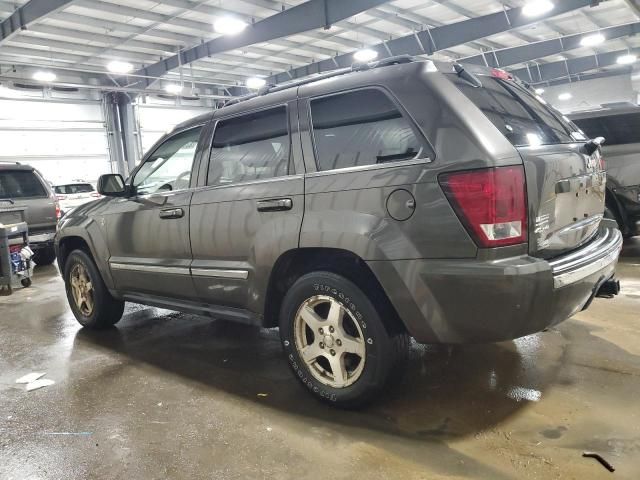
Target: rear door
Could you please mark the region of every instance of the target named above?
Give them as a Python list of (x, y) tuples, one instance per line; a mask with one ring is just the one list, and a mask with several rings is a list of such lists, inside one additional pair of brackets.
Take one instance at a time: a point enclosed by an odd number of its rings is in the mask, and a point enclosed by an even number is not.
[(570, 120), (548, 105), (546, 101), (512, 79), (501, 76), (480, 76), (482, 87), (476, 87), (453, 74), (448, 76), (467, 97), (474, 102), (500, 131), (517, 149), (523, 160), (526, 177), (529, 217), (529, 248), (532, 255), (547, 258), (553, 257), (574, 249), (591, 239), (598, 229), (604, 210), (606, 176), (603, 171), (599, 151), (590, 156), (583, 152), (587, 139)]
[(0, 174), (0, 202), (12, 203), (12, 207), (25, 208), (26, 218), (31, 235), (47, 232), (55, 232), (57, 220), (56, 213), (55, 200), (41, 177), (32, 169), (1, 169)]
[(191, 209), (191, 241), (193, 252), (192, 274), (197, 293), (205, 303), (248, 310), (258, 313), (262, 311), (265, 293), (272, 267), (281, 254), (297, 247), (304, 208), (304, 182), (302, 173), (299, 169), (302, 164), (297, 129), (297, 115), (294, 92), (282, 92), (282, 103), (218, 119), (216, 123), (208, 167), (202, 174), (201, 186), (194, 194)]

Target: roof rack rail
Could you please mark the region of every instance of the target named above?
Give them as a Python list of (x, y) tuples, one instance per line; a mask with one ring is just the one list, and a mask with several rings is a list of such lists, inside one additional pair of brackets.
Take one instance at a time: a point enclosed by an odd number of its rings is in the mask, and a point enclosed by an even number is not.
[(233, 99), (224, 105), (225, 107), (246, 101), (263, 95), (301, 86), (318, 81), (358, 71), (363, 71), (393, 65), (416, 62), (418, 60), (410, 55), (404, 54), (386, 58), (375, 62), (365, 63), (356, 63), (351, 66), (329, 71), (323, 74), (319, 74), (303, 78), (303, 79), (277, 85), (270, 84), (260, 88), (257, 92)]
[(21, 165), (21, 163), (16, 161), (12, 161), (0, 160), (0, 163), (9, 164)]

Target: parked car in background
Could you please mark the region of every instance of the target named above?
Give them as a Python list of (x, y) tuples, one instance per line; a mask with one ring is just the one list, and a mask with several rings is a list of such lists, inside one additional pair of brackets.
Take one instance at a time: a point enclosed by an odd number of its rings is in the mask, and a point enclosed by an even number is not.
[(72, 209), (91, 201), (101, 198), (101, 195), (96, 191), (94, 186), (90, 183), (79, 180), (74, 181), (66, 184), (56, 185), (53, 188), (60, 205), (62, 216)]
[(569, 117), (591, 138), (604, 137), (603, 156), (607, 173), (606, 212), (607, 217), (614, 219), (618, 222), (619, 227), (625, 236), (640, 235), (640, 106), (629, 105), (623, 107), (603, 108), (571, 114)]
[(315, 396), (334, 405), (353, 407), (376, 398), (392, 378), (401, 375), (411, 336), (419, 343), (461, 344), (501, 341), (525, 336), (561, 322), (589, 306), (595, 295), (613, 296), (619, 290), (614, 275), (623, 237), (613, 221), (603, 221), (605, 182), (598, 144), (588, 139), (526, 86), (502, 71), (478, 67), (469, 72), (461, 66), (397, 57), (359, 68), (334, 71), (323, 76), (265, 90), (180, 125), (151, 149), (127, 182), (117, 174), (100, 177), (97, 190), (108, 197), (77, 208), (61, 220), (56, 243), (71, 310), (85, 328), (106, 328), (120, 321), (125, 300), (271, 328), (278, 326), (283, 350), (295, 377)]
[(56, 232), (57, 224), (61, 214), (58, 202), (49, 184), (36, 169), (30, 166), (17, 163), (0, 162), (0, 207), (23, 207), (26, 211), (26, 218), (29, 229), (29, 240), (31, 248), (34, 252), (33, 260), (38, 265), (50, 265), (55, 260), (54, 237)]

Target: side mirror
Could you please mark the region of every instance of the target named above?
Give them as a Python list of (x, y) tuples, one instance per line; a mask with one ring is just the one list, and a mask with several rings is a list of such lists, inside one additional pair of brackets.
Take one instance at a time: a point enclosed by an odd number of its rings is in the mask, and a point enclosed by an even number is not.
[(584, 146), (584, 150), (586, 154), (590, 156), (594, 154), (596, 151), (600, 149), (605, 142), (605, 138), (603, 137), (598, 137), (596, 138), (588, 141)]
[(97, 188), (99, 194), (106, 196), (117, 197), (126, 196), (127, 191), (124, 179), (120, 174), (106, 174), (99, 177)]

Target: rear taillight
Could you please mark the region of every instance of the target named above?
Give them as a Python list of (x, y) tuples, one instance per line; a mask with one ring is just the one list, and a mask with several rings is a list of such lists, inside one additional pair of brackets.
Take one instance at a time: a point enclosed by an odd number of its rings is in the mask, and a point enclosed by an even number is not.
[(447, 197), (460, 219), (479, 246), (485, 248), (504, 246), (525, 243), (527, 239), (527, 205), (524, 170), (522, 165), (451, 173), (441, 175), (439, 181)]
[(60, 206), (57, 200), (55, 202), (55, 209), (56, 219), (60, 221), (61, 215), (62, 217), (61, 212)]
[(66, 199), (66, 195), (56, 195), (56, 198), (59, 202), (60, 200), (64, 200)]
[(92, 196), (90, 197), (100, 198), (101, 196), (102, 195), (96, 192), (94, 192), (90, 194)]

